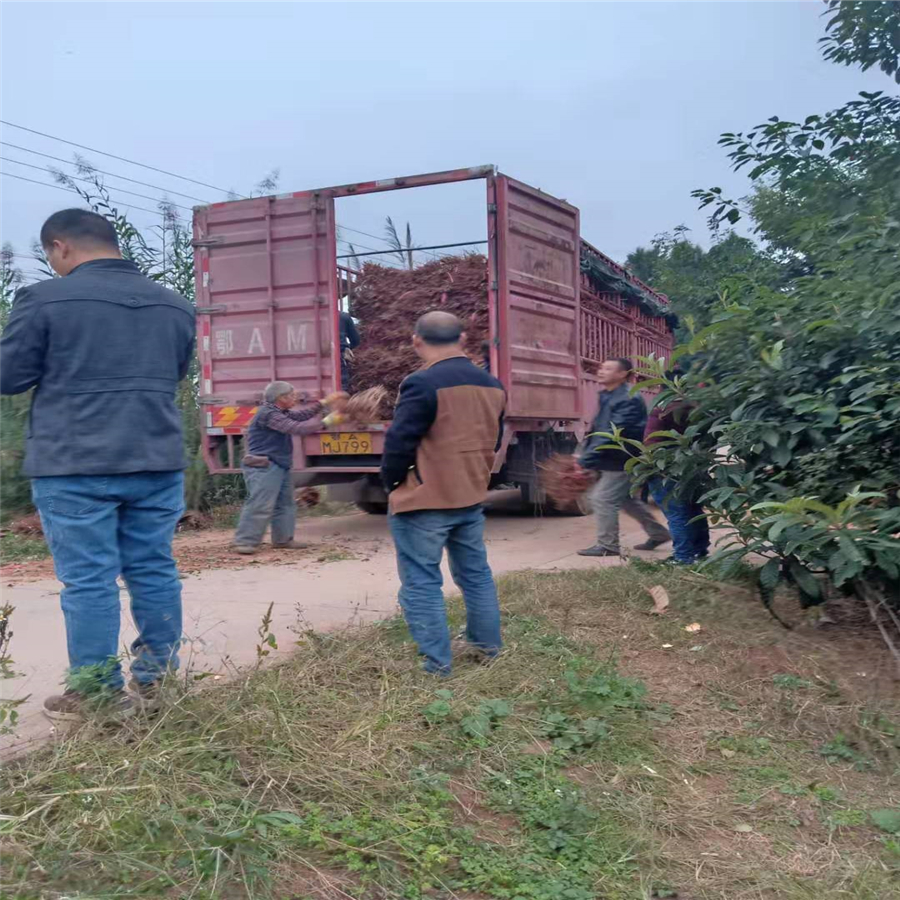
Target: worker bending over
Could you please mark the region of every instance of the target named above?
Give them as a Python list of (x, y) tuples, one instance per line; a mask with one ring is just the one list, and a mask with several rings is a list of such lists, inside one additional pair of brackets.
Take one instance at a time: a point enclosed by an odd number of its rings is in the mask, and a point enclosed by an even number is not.
[(263, 405), (259, 407), (249, 427), (247, 437), (247, 452), (241, 463), (247, 494), (235, 534), (235, 549), (238, 554), (251, 555), (256, 553), (267, 528), (271, 525), (272, 546), (279, 549), (302, 549), (308, 545), (295, 542), (296, 508), (291, 471), (293, 459), (293, 437), (322, 428), (321, 419), (328, 409), (342, 409), (348, 395), (337, 392), (303, 410), (293, 410), (299, 399), (292, 385), (283, 381), (274, 381), (265, 388)]

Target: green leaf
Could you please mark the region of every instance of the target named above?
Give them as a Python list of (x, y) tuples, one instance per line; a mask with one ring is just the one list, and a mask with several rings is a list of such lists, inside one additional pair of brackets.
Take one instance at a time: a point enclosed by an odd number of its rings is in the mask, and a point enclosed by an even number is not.
[(790, 573), (794, 581), (803, 594), (807, 597), (813, 599), (821, 598), (821, 584), (810, 571), (796, 561), (792, 561), (789, 567)]
[(476, 738), (484, 738), (491, 732), (491, 721), (489, 717), (483, 713), (465, 716), (460, 722), (460, 726), (464, 734), (469, 737)]
[(481, 711), (492, 719), (501, 719), (509, 716), (512, 711), (512, 707), (507, 701), (500, 699), (492, 699), (481, 704)]
[(900, 834), (900, 807), (893, 808), (884, 808), (871, 810), (869, 814), (872, 822), (877, 828), (890, 834)]
[(773, 591), (781, 579), (780, 560), (776, 559), (769, 559), (759, 571), (759, 583), (762, 588), (767, 591)]
[(426, 706), (422, 713), (429, 721), (436, 722), (446, 718), (451, 714), (452, 709), (449, 703), (444, 700), (437, 700)]
[(783, 467), (790, 463), (793, 455), (790, 448), (786, 444), (782, 444), (775, 448), (774, 448), (771, 454), (772, 460), (778, 465)]

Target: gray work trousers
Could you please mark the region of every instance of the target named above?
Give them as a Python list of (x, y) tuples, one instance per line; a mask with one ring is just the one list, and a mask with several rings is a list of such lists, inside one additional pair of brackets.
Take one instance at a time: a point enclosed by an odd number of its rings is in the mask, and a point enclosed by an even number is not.
[(272, 544), (282, 544), (293, 541), (296, 521), (296, 507), (291, 472), (272, 462), (265, 468), (242, 466), (242, 471), (247, 490), (247, 495), (236, 530), (234, 541), (236, 545), (254, 547), (259, 545), (271, 522)]
[(620, 549), (619, 530), (619, 512), (623, 511), (638, 522), (643, 528), (649, 539), (662, 542), (669, 540), (669, 534), (666, 528), (656, 520), (647, 504), (630, 495), (631, 481), (629, 474), (624, 471), (602, 471), (598, 481), (592, 490), (590, 499), (597, 521), (598, 545), (608, 550), (618, 553)]

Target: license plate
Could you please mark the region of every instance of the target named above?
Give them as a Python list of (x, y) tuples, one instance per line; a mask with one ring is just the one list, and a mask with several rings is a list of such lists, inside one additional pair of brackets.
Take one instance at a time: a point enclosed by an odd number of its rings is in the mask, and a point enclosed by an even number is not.
[(321, 455), (369, 454), (373, 453), (371, 434), (361, 433), (336, 433), (321, 435)]

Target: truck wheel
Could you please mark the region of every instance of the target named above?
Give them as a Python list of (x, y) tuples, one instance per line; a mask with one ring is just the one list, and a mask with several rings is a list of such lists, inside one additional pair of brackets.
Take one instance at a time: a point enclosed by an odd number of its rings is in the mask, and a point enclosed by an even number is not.
[(385, 515), (388, 510), (388, 504), (384, 502), (358, 501), (355, 505), (362, 511), (371, 515)]
[(521, 499), (526, 508), (535, 516), (566, 516), (570, 517), (587, 515), (592, 511), (586, 494), (581, 496), (577, 501), (564, 507), (557, 506), (538, 489), (533, 484), (523, 483), (520, 487)]

